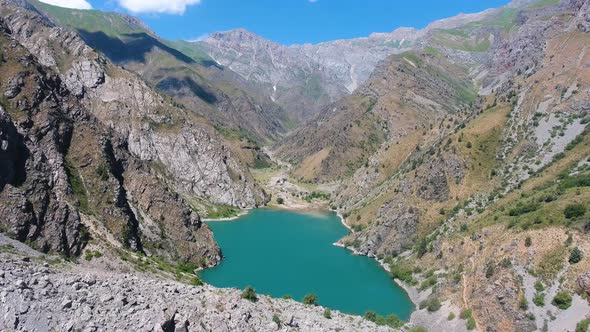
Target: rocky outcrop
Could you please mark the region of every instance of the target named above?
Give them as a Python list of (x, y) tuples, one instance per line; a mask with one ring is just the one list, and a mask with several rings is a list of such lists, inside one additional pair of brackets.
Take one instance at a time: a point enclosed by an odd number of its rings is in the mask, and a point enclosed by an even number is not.
[[(163, 258), (171, 262), (188, 261), (200, 266), (215, 265), (220, 259), (220, 253), (209, 229), (191, 209), (180, 195), (169, 190), (158, 178), (157, 172), (146, 162), (137, 158), (125, 137), (97, 120), (94, 115), (59, 76), (37, 62), (26, 49), (13, 40), (6, 29), (0, 36), (3, 62), (0, 66), (0, 87), (13, 88), (16, 76), (19, 88), (0, 108), (0, 203), (0, 230), (20, 241), (27, 242), (43, 252), (57, 252), (67, 256), (77, 256), (92, 237), (106, 239), (110, 246), (130, 249)], [(83, 88), (96, 84), (95, 75), (85, 76), (89, 78)]]
[(58, 71), (67, 88), (104, 124), (112, 128), (128, 140), (130, 151), (143, 160), (162, 164), (170, 176), (168, 180), (179, 192), (216, 203), (244, 207), (253, 207), (266, 202), (266, 196), (253, 180), (245, 167), (224, 144), (222, 139), (206, 121), (190, 112), (173, 106), (135, 75), (113, 65), (101, 55), (96, 53), (76, 34), (63, 28), (53, 26), (38, 13), (5, 3), (0, 8), (12, 36), (38, 58), (41, 63)]
[[(391, 331), (386, 327), (380, 327), (361, 318), (332, 311), (330, 319), (323, 317), (324, 308), (304, 305), (293, 300), (273, 299), (261, 295), (256, 303), (240, 298), (240, 291), (232, 289), (216, 289), (209, 286), (192, 286), (137, 274), (124, 274), (80, 268), (68, 265), (69, 269), (55, 268), (46, 263), (37, 263), (21, 256), (0, 254), (0, 316), (0, 329), (10, 331), (53, 330), (89, 330), (200, 331), (382, 331)], [(38, 256), (35, 262), (44, 259)]]

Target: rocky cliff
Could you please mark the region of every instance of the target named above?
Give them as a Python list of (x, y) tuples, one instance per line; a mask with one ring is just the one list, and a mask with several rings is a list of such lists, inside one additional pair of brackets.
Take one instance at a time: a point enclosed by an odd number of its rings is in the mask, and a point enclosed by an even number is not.
[(1, 7), (2, 14), (13, 38), (26, 47), (42, 64), (58, 71), (66, 86), (96, 118), (125, 138), (130, 151), (141, 159), (162, 166), (161, 176), (166, 178), (171, 186), (184, 195), (212, 201), (213, 203), (244, 207), (253, 207), (264, 202), (266, 198), (261, 189), (256, 186), (244, 164), (234, 154), (229, 147), (204, 118), (186, 109), (178, 108), (154, 91), (136, 75), (112, 64), (103, 56), (95, 52), (75, 33), (53, 25), (45, 18), (34, 11), (4, 2)]

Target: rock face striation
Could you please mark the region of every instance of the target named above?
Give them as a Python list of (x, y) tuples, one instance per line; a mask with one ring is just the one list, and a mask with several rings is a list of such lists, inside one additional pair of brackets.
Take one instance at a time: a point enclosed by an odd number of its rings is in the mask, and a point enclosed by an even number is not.
[(237, 159), (211, 126), (199, 116), (187, 110), (176, 107), (154, 91), (136, 75), (126, 71), (112, 64), (103, 56), (95, 52), (75, 33), (49, 23), (47, 19), (36, 12), (4, 1), (0, 6), (1, 14), (10, 32), (10, 36), (27, 48), (41, 64), (57, 71), (68, 90), (101, 122), (125, 138), (132, 153), (142, 159), (162, 166), (163, 173), (167, 173), (170, 184), (180, 193), (217, 203), (241, 207), (253, 207), (266, 201), (266, 195), (255, 184), (244, 165)]
[[(228, 193), (234, 182), (226, 172), (232, 166), (240, 168), (224, 151), (213, 135), (209, 136), (199, 131), (186, 134), (185, 141), (174, 146), (172, 137), (158, 134), (138, 122), (132, 124), (132, 116), (122, 111), (107, 118), (108, 101), (94, 99), (93, 94), (120, 103), (135, 101), (138, 110), (166, 106), (162, 99), (137, 78), (127, 80), (119, 76), (118, 89), (108, 83), (111, 79), (101, 65), (116, 70), (81, 43), (75, 35), (41, 25), (41, 30), (31, 30), (36, 18), (35, 13), (4, 3), (0, 8), (5, 15), (0, 20), (0, 46), (2, 57), (0, 65), (0, 84), (4, 97), (0, 111), (0, 166), (2, 173), (0, 184), (0, 227), (3, 232), (44, 252), (58, 252), (67, 256), (78, 256), (89, 240), (102, 238), (109, 245), (141, 252), (173, 262), (184, 261), (205, 266), (218, 263), (220, 253), (211, 233), (181, 195), (169, 188), (181, 188), (188, 193), (196, 191), (197, 184), (191, 184), (189, 179), (215, 187), (210, 191), (202, 190), (202, 197), (217, 196), (217, 201), (238, 204), (256, 204), (253, 196), (242, 195), (234, 201), (235, 194)], [(87, 56), (94, 60), (78, 60), (64, 76), (54, 68), (45, 66), (13, 37), (36, 36), (48, 28), (53, 38), (71, 46), (69, 55)], [(177, 152), (187, 164), (170, 171), (185, 173), (185, 184), (174, 182), (167, 186), (161, 170), (156, 168), (157, 161), (172, 168), (178, 161), (172, 155), (160, 156), (157, 151)], [(129, 140), (139, 132), (144, 132), (155, 147), (139, 151), (140, 144)], [(195, 177), (190, 171), (201, 165), (205, 176), (217, 172), (225, 174), (205, 179)], [(198, 151), (205, 151), (208, 165), (194, 164)], [(57, 60), (46, 53), (45, 64)], [(37, 49), (30, 39), (24, 39), (31, 49)], [(248, 187), (246, 180), (242, 179), (238, 187)], [(107, 93), (109, 88), (118, 90), (116, 95)], [(119, 75), (132, 75), (120, 70)]]

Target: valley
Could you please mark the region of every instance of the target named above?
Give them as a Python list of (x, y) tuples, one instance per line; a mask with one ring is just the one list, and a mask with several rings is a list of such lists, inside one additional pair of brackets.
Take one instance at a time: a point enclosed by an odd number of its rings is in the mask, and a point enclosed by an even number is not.
[[(586, 331), (590, 321), (590, 57), (590, 0), (514, 0), (505, 6), (432, 22), (423, 29), (403, 28), (354, 39), (285, 46), (243, 29), (215, 32), (197, 41), (169, 40), (159, 36), (138, 18), (115, 12), (62, 8), (35, 0), (0, 0), (0, 295), (1, 330), (81, 330), (90, 324), (97, 330), (169, 329), (231, 331), (472, 331)], [(64, 309), (47, 312), (44, 305)], [(312, 292), (319, 298), (302, 300)]]

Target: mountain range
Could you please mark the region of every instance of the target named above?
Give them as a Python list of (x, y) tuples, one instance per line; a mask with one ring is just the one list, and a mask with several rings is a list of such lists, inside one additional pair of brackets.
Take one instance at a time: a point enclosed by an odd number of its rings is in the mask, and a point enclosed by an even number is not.
[[(224, 257), (203, 218), (234, 217), (242, 210), (266, 206), (329, 208), (339, 213), (352, 232), (338, 244), (379, 261), (412, 295), (418, 307), (407, 326), (388, 327), (354, 317), (363, 330), (408, 329), (421, 325), (431, 331), (444, 331), (449, 320), (461, 319), (460, 329), (495, 331), (575, 330), (590, 313), (590, 238), (590, 140), (587, 127), (590, 117), (590, 0), (516, 0), (506, 6), (433, 22), (424, 29), (404, 28), (356, 39), (284, 46), (242, 29), (214, 33), (200, 41), (174, 41), (161, 38), (138, 19), (124, 14), (61, 8), (33, 0), (0, 0), (0, 232), (40, 252), (75, 259), (98, 253), (107, 256), (93, 267), (105, 270), (133, 270), (187, 283), (200, 282), (191, 271), (216, 265)], [(225, 317), (197, 315), (203, 329), (233, 330), (220, 324), (225, 318), (241, 330), (296, 329), (296, 322), (281, 326), (259, 306), (247, 312), (257, 318), (250, 320), (237, 304)], [(327, 322), (319, 308), (267, 298), (264, 306), (290, 306), (303, 327), (356, 330), (345, 322), (353, 318), (340, 314)], [(0, 324), (8, 330), (31, 327), (35, 309)], [(211, 286), (201, 296), (231, 303), (231, 291), (220, 295)], [(17, 272), (19, 265), (8, 259), (5, 264)], [(16, 314), (8, 309), (0, 309), (5, 318)], [(165, 321), (181, 322), (168, 313)], [(133, 329), (113, 321), (112, 327)], [(142, 273), (136, 283), (149, 282)], [(81, 273), (76, 266), (68, 275)]]

